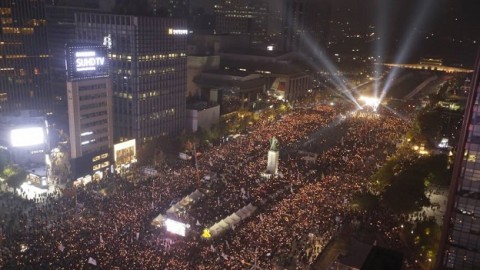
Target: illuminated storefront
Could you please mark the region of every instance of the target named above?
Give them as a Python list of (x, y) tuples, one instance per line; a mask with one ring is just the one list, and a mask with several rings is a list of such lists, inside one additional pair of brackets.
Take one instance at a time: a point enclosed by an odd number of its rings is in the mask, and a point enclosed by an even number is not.
[(123, 168), (128, 168), (131, 164), (136, 162), (137, 161), (136, 156), (136, 141), (137, 140), (134, 139), (120, 143), (114, 145), (114, 159), (117, 171), (121, 170)]

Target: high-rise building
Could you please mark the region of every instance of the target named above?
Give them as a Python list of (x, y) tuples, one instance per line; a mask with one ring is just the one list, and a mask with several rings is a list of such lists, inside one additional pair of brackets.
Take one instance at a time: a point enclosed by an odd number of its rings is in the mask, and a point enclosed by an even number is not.
[(437, 259), (437, 265), (436, 269), (479, 269), (480, 263), (480, 108), (479, 104), (480, 100), (480, 52), (476, 62), (476, 70), (472, 79), (470, 91), (465, 112), (463, 125), (454, 165), (446, 212), (444, 218), (441, 242)]
[(225, 0), (216, 0), (214, 5), (215, 25), (215, 34), (222, 34), (250, 35), (252, 45), (263, 45), (267, 37), (268, 21), (268, 6), (266, 2), (262, 0), (257, 1), (247, 0), (239, 0), (235, 1)]
[(76, 6), (75, 4), (62, 1), (55, 5), (47, 5), (46, 8), (47, 30), (47, 36), (49, 52), (51, 88), (55, 103), (55, 111), (62, 115), (67, 109), (66, 89), (65, 56), (65, 46), (66, 44), (75, 40), (75, 19), (74, 14), (77, 12), (99, 12), (99, 10), (94, 8), (87, 8), (93, 5), (87, 5), (88, 2), (83, 3), (80, 7), (78, 1)]
[(76, 35), (79, 40), (87, 42), (104, 42), (109, 48), (109, 53), (112, 83), (113, 87), (114, 137), (116, 141), (122, 141), (128, 139), (135, 139), (140, 143), (162, 135), (175, 134), (184, 129), (186, 113), (186, 56), (188, 31), (186, 27), (186, 21), (179, 19), (106, 14), (76, 13)]
[(213, 34), (214, 32), (215, 22), (214, 24), (215, 18), (212, 12), (208, 13), (205, 8), (201, 7), (192, 7), (188, 19), (188, 26), (189, 30), (196, 34)]
[(283, 43), (280, 47), (285, 51), (303, 51), (307, 50), (311, 52), (318, 51), (314, 48), (323, 43), (327, 33), (330, 16), (330, 8), (328, 4), (321, 1), (313, 0), (283, 0), (283, 6), (281, 6), (282, 20), (282, 32), (281, 39)]
[(148, 0), (149, 3), (154, 15), (162, 17), (180, 18), (184, 18), (186, 19), (189, 15), (189, 8), (190, 0)]
[(77, 178), (102, 172), (112, 164), (113, 133), (112, 110), (112, 85), (109, 76), (109, 72), (106, 46), (75, 44), (69, 44), (66, 49), (67, 77), (67, 87), (68, 109), (70, 144), (70, 151), (73, 178)]
[(0, 6), (0, 111), (6, 112), (27, 109), (34, 109), (46, 112), (50, 111), (52, 106), (52, 97), (49, 86), (49, 67), (48, 62), (49, 54), (47, 46), (47, 29), (45, 15), (45, 1), (41, 0), (36, 1), (24, 0), (1, 0)]

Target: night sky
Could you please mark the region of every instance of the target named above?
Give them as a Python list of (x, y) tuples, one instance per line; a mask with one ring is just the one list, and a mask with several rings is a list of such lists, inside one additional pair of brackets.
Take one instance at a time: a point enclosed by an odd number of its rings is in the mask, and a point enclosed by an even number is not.
[[(319, 0), (331, 7), (331, 21), (348, 21), (351, 26), (355, 26), (360, 31), (369, 31), (373, 25), (377, 35), (381, 37), (385, 50), (384, 55), (385, 59), (392, 60), (405, 43), (408, 36), (412, 34), (411, 48), (406, 61), (417, 61), (422, 57), (438, 57), (444, 59), (445, 63), (460, 66), (472, 66), (475, 58), (475, 54), (480, 44), (480, 0)], [(211, 12), (215, 0), (196, 0), (191, 2), (193, 6), (202, 6)], [(270, 0), (275, 4), (280, 0)], [(371, 44), (372, 51), (376, 44)]]

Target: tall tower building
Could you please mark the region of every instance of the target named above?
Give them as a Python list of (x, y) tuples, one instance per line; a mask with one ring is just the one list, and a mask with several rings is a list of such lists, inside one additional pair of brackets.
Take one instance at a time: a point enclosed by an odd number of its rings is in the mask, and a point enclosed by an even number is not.
[(92, 7), (92, 2), (73, 3), (66, 1), (60, 1), (54, 5), (47, 4), (46, 8), (47, 28), (47, 37), (50, 60), (50, 71), (51, 89), (55, 102), (55, 111), (62, 115), (67, 110), (66, 87), (65, 83), (66, 79), (65, 66), (65, 48), (66, 44), (75, 40), (75, 19), (74, 14), (78, 12), (98, 12), (101, 10)]
[(103, 172), (107, 168), (112, 164), (113, 133), (112, 120), (112, 85), (109, 76), (109, 72), (107, 54), (107, 47), (101, 46), (78, 44), (69, 44), (66, 48), (68, 116), (69, 120), (70, 150), (73, 177), (76, 178)]
[(473, 77), (464, 117), (463, 125), (454, 165), (446, 212), (444, 218), (441, 242), (437, 259), (437, 267), (434, 269), (479, 269), (480, 263), (480, 104), (480, 54), (479, 52), (476, 63), (476, 70)]
[(154, 15), (162, 17), (180, 18), (184, 18), (186, 19), (189, 15), (189, 8), (190, 0), (148, 0), (149, 3)]
[(283, 46), (283, 51), (296, 51), (300, 46), (300, 40), (301, 34), (305, 31), (304, 26), (306, 2), (308, 0), (284, 0), (283, 14), (282, 15), (283, 21), (282, 26), (283, 30), (282, 34)]
[(98, 42), (106, 44), (109, 48), (111, 75), (113, 89), (114, 137), (116, 141), (135, 139), (141, 143), (159, 136), (178, 133), (184, 129), (186, 113), (186, 102), (185, 98), (186, 86), (186, 56), (188, 31), (186, 27), (186, 21), (179, 19), (106, 14), (77, 13), (75, 18), (76, 26), (76, 35), (79, 40), (87, 42)]
[(227, 34), (250, 35), (252, 45), (258, 44), (260, 47), (267, 37), (268, 23), (268, 4), (263, 0), (254, 1), (250, 0), (237, 0), (233, 1), (229, 0), (216, 0), (214, 5), (215, 25), (215, 34)]
[(52, 104), (52, 97), (49, 86), (49, 67), (48, 62), (49, 54), (47, 46), (47, 29), (45, 15), (45, 4), (44, 0), (33, 1), (27, 0), (1, 0), (0, 6), (0, 111), (5, 112), (27, 109), (34, 109), (47, 112), (51, 110)]
[(330, 6), (324, 2), (316, 0), (283, 0), (283, 6), (281, 10), (282, 14), (282, 27), (283, 29), (281, 39), (283, 42), (282, 47), (284, 51), (303, 51), (307, 50), (311, 53), (318, 50), (313, 49), (323, 42), (327, 33), (330, 16)]

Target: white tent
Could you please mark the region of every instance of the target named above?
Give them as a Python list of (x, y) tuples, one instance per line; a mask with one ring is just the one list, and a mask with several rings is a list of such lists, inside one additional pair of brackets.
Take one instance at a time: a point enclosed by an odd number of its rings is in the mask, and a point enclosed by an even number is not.
[(218, 222), (219, 226), (224, 229), (227, 229), (231, 226), (226, 222), (224, 221), (226, 220), (220, 220), (222, 221)]
[(177, 204), (173, 205), (167, 210), (167, 213), (173, 214), (177, 212), (178, 210), (177, 206), (175, 205)]
[(205, 196), (204, 195), (203, 193), (202, 193), (197, 189), (189, 195), (191, 199), (195, 202), (196, 202)]
[(237, 215), (235, 213), (231, 215), (224, 219), (225, 222), (231, 226), (229, 227), (236, 226), (241, 220), (241, 218)]
[(182, 205), (180, 206), (185, 207), (189, 205), (192, 201), (192, 200), (189, 196), (188, 194), (187, 196), (186, 196), (178, 203), (176, 204), (178, 205)]
[(253, 206), (250, 202), (246, 207), (243, 208), (246, 208), (250, 213), (250, 215), (254, 212), (256, 211), (257, 207)]
[(236, 212), (230, 215), (224, 219), (216, 223), (212, 226), (209, 229), (211, 236), (214, 237), (222, 233), (227, 230), (232, 228), (238, 224), (243, 220), (254, 214), (252, 213), (256, 211), (257, 207), (253, 206), (250, 202), (250, 204), (242, 208)]
[(151, 224), (158, 227), (162, 227), (164, 223), (165, 219), (163, 216), (164, 215), (159, 214), (161, 215), (159, 215), (153, 219), (153, 220)]
[(211, 227), (209, 229), (211, 236), (214, 237), (222, 233), (225, 230), (218, 224), (220, 223), (217, 223), (215, 224)]
[(256, 211), (257, 207), (253, 206), (250, 202), (250, 204), (237, 211), (235, 214), (237, 215), (243, 220), (249, 217), (250, 216)]

